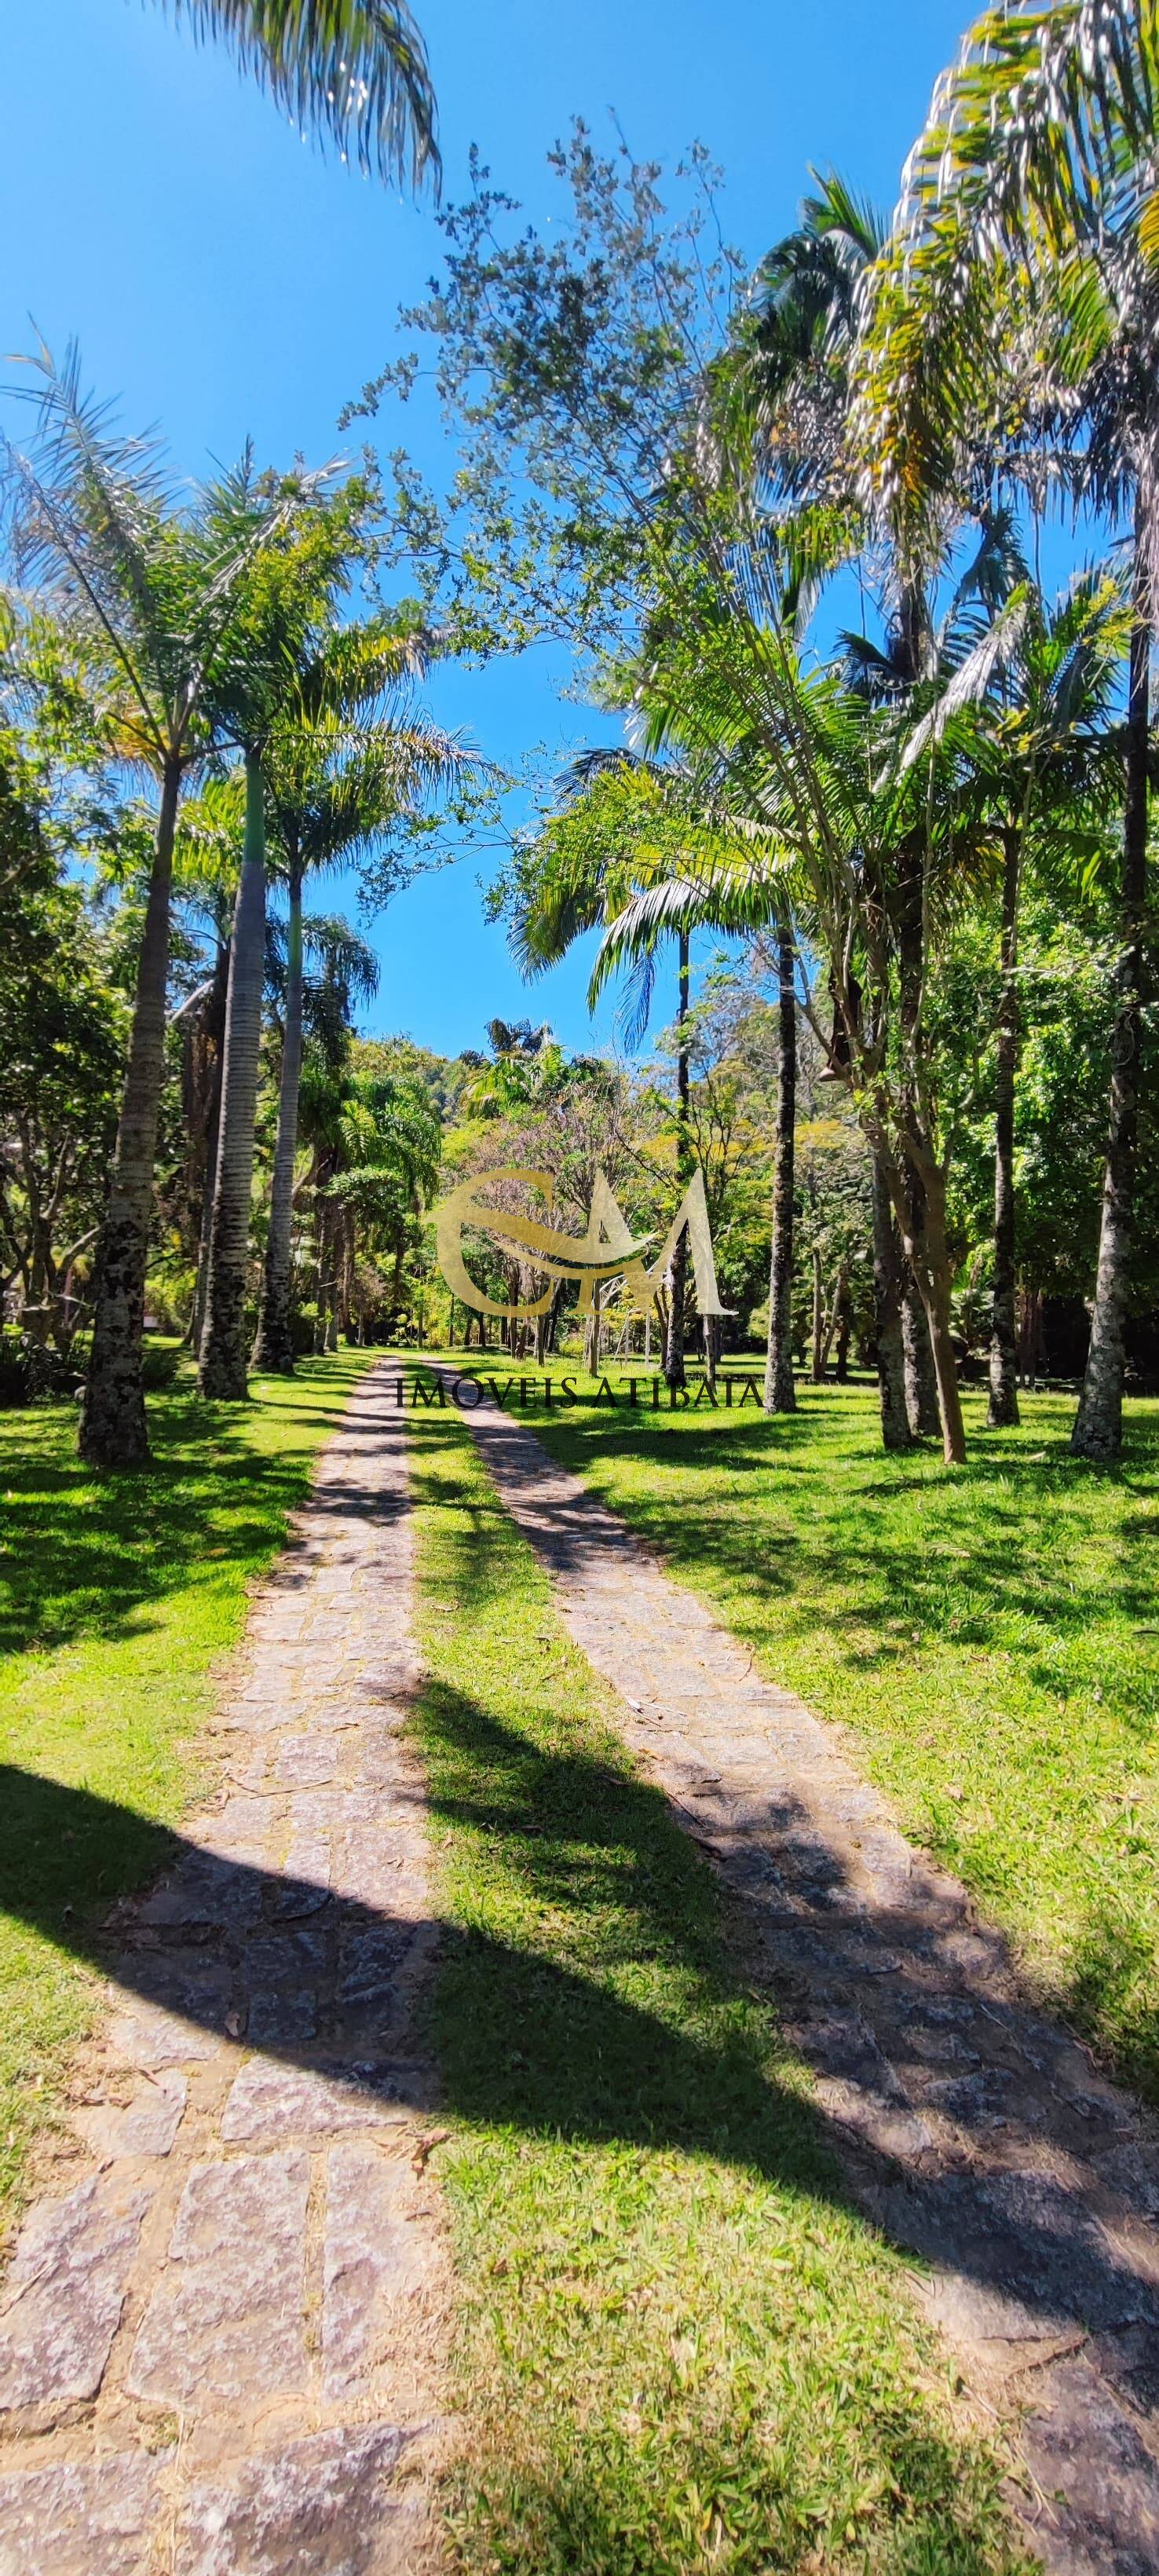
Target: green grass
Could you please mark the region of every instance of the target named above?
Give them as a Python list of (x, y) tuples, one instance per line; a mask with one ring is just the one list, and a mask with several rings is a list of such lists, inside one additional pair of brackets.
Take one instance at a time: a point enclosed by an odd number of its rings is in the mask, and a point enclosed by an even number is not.
[[(303, 1367), (294, 1380), (257, 1380), (246, 1408), (201, 1405), (186, 1370), (149, 1404), (155, 1459), (149, 1470), (95, 1477), (76, 1458), (76, 1408), (55, 1406), (0, 1413), (0, 1909), (0, 2050), (0, 2195), (14, 2197), (30, 2138), (49, 2112), (68, 2052), (93, 2014), (95, 1929), (115, 1898), (143, 1881), (164, 1857), (165, 1833), (195, 1785), (192, 1740), (210, 1710), (220, 1667), (242, 1632), (250, 1583), (265, 1571), (283, 1539), (287, 1514), (304, 1496), (313, 1456), (340, 1418), (353, 1384), (373, 1354), (350, 1351)], [(60, 1789), (87, 1791), (87, 1799), (61, 1800)]]
[(554, 1455), (580, 1473), (659, 1552), (675, 1580), (699, 1592), (752, 1647), (759, 1669), (853, 1731), (858, 1760), (896, 1800), (905, 1826), (966, 1880), (990, 1915), (1012, 1934), (1039, 1984), (1146, 2097), (1159, 2101), (1159, 1403), (1130, 1403), (1125, 1462), (1108, 1472), (1069, 1459), (1072, 1398), (1025, 1397), (1020, 1431), (987, 1435), (981, 1395), (966, 1396), (970, 1454), (965, 1468), (946, 1470), (932, 1448), (891, 1460), (882, 1452), (872, 1388), (801, 1388), (799, 1414), (771, 1422), (756, 1411), (529, 1413)]
[(427, 1671), (420, 1721), (446, 1925), (434, 2015), (452, 2138), (440, 2154), (459, 2288), (454, 2397), (464, 2437), (449, 2504), (456, 2564), (471, 2576), (806, 2576), (974, 2576), (1028, 2565), (1009, 2538), (997, 2492), (1001, 2465), (958, 2417), (945, 2369), (912, 2320), (903, 2266), (848, 2205), (800, 2068), (781, 2048), (767, 1998), (747, 1972), (738, 1917), (657, 1792), (634, 1775), (597, 1680), (556, 1619), (547, 1582), (502, 1508), (463, 1428), (448, 1414), (413, 1418), (422, 1642)]

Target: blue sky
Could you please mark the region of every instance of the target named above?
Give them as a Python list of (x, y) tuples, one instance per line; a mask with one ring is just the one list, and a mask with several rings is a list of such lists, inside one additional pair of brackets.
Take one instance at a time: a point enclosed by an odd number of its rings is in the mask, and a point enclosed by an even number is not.
[[(201, 50), (149, 0), (50, 0), (50, 6), (1, 13), (0, 90), (8, 105), (0, 187), (0, 346), (14, 352), (30, 345), (29, 315), (54, 349), (78, 337), (89, 383), (118, 399), (127, 425), (163, 427), (181, 472), (234, 456), (248, 434), (271, 462), (301, 450), (314, 463), (341, 451), (338, 411), (391, 352), (396, 307), (419, 294), (439, 255), (430, 205), (415, 207), (305, 146), (219, 51)], [(447, 194), (459, 193), (473, 141), (502, 185), (539, 219), (555, 204), (544, 155), (578, 112), (603, 134), (613, 108), (636, 155), (672, 162), (692, 139), (703, 141), (726, 172), (725, 228), (752, 260), (791, 223), (810, 163), (834, 167), (887, 203), (936, 76), (966, 24), (969, 0), (729, 0), (714, 9), (671, 0), (417, 0), (437, 83)], [(509, 962), (501, 929), (483, 924), (477, 852), (407, 890), (375, 928), (383, 981), (368, 1027), (402, 1030), (445, 1053), (480, 1043), (489, 1016), (549, 1018), (567, 1045), (591, 1045), (580, 954), (528, 991)], [(574, 749), (585, 736), (583, 709), (561, 701), (562, 657), (540, 652), (486, 669), (441, 674), (432, 695), (438, 716), (503, 763), (544, 742)], [(420, 463), (437, 480), (446, 462), (430, 423), (414, 442)]]

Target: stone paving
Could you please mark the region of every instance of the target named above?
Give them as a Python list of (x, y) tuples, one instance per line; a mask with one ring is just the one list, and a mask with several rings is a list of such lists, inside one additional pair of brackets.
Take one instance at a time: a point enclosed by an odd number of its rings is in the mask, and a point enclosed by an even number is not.
[(362, 1381), (280, 1567), (253, 1609), (244, 1663), (219, 1717), (220, 1795), (185, 1831), (166, 1879), (119, 1921), (107, 2030), (85, 2064), (84, 2101), (75, 2105), (76, 2179), (27, 2215), (0, 2297), (0, 2576), (404, 2576), (422, 2576), (440, 2563), (429, 2487), (443, 2432), (438, 2375), (447, 2293), (437, 2189), (428, 2169), (433, 2091), (409, 2034), (413, 2005), (432, 1950), (421, 1783), (402, 1737), (419, 1671), (410, 1644), (411, 1547), (404, 1420), (380, 1371)]
[(1142, 2576), (1159, 2568), (1159, 2143), (1144, 2114), (1099, 2077), (1088, 2055), (1030, 2000), (1000, 1936), (976, 1922), (965, 1890), (906, 1843), (880, 1796), (860, 1777), (838, 1732), (756, 1674), (751, 1657), (523, 1427), (487, 1403), (466, 1414), (502, 1499), (554, 1578), (558, 1605), (575, 1641), (620, 1696), (625, 1738), (729, 1887), (751, 1901), (753, 1928), (790, 2037), (814, 2069), (816, 2092), (862, 2204), (889, 2239), (929, 2261), (928, 2309), (976, 2395), (1017, 2417), (1026, 2484), (1011, 2495), (1033, 2546), (1056, 2576)]

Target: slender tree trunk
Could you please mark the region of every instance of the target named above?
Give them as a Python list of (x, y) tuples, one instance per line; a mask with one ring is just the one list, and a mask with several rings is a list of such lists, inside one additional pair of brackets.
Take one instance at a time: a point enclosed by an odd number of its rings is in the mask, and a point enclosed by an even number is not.
[(584, 1348), (584, 1365), (589, 1375), (598, 1375), (601, 1313), (601, 1292), (602, 1284), (598, 1279), (593, 1282), (591, 1312), (585, 1327)]
[(1127, 754), (1127, 786), (1120, 909), (1121, 946), (1117, 972), (1107, 1146), (1095, 1296), (1086, 1370), (1071, 1442), (1072, 1453), (1096, 1462), (1112, 1461), (1121, 1453), (1125, 1348), (1124, 1325), (1132, 1240), (1141, 1043), (1143, 1032), (1144, 924), (1147, 883), (1149, 678), (1150, 627), (1144, 591), (1148, 578), (1145, 514), (1141, 499), (1135, 508), (1136, 610), (1131, 640)]
[(901, 1314), (902, 1304), (902, 1255), (892, 1208), (888, 1181), (879, 1152), (873, 1152), (872, 1193), (876, 1343), (883, 1444), (887, 1451), (905, 1451), (913, 1446), (906, 1400)]
[[(682, 1231), (675, 1246), (669, 1270), (669, 1308), (663, 1367), (666, 1380), (671, 1387), (683, 1387), (686, 1381), (684, 1354), (685, 1309), (687, 1284), (687, 1235)], [(681, 1035), (677, 1056), (677, 1176), (682, 1193), (689, 1176), (689, 1064), (687, 1047)], [(678, 1028), (682, 1033), (689, 1013), (690, 943), (687, 934), (681, 933), (679, 943), (678, 990)]]
[(720, 1327), (720, 1318), (715, 1315), (706, 1315), (702, 1321), (706, 1381), (710, 1392), (715, 1394), (717, 1385)]
[(212, 1067), (202, 1113), (204, 1124), (204, 1159), (196, 1279), (188, 1342), (195, 1355), (200, 1352), (207, 1298), (213, 1203), (215, 1192), (230, 951), (229, 937), (218, 937), (212, 994), (208, 1002), (202, 1035), (213, 1044)]
[(291, 1321), (291, 1285), (293, 1198), (303, 1034), (302, 872), (295, 850), (290, 851), (286, 1013), (269, 1223), (261, 1303), (253, 1357), (253, 1367), (286, 1375), (294, 1372), (294, 1354)]
[(335, 1347), (339, 1339), (351, 1337), (356, 1281), (357, 1234), (353, 1211), (348, 1204), (343, 1207), (340, 1240), (341, 1253)]
[(906, 1252), (920, 1291), (928, 1329), (936, 1380), (945, 1462), (963, 1463), (967, 1454), (957, 1367), (952, 1344), (951, 1277), (945, 1222), (945, 1177), (931, 1155), (921, 1174), (921, 1231), (906, 1241)]
[(774, 1159), (773, 1221), (770, 1266), (769, 1329), (763, 1401), (767, 1413), (796, 1411), (792, 1350), (792, 1321), (795, 1125), (797, 1073), (797, 1036), (793, 937), (790, 923), (783, 921), (778, 926), (779, 1036), (779, 1074)]
[(994, 1261), (988, 1428), (1018, 1425), (1014, 1165), (1014, 1113), (1020, 1038), (1020, 1017), (1016, 973), (1021, 836), (1016, 827), (1005, 831), (1001, 934), (1002, 987), (998, 1028), (995, 1169)]
[(264, 967), (265, 891), (264, 783), (260, 759), (249, 752), (246, 763), (247, 798), (244, 852), (233, 926), (206, 1320), (200, 1355), (199, 1386), (204, 1397), (242, 1401), (248, 1389), (245, 1320)]
[(149, 1453), (142, 1378), (142, 1342), (157, 1133), (164, 1064), (173, 841), (181, 784), (181, 767), (174, 762), (165, 770), (137, 981), (129, 1058), (108, 1197), (95, 1268), (92, 1354), (80, 1421), (80, 1454), (95, 1466), (123, 1466), (147, 1461)]
[[(897, 887), (897, 928), (899, 971), (899, 1020), (903, 1049), (901, 1107), (912, 1141), (894, 1178), (899, 1194), (896, 1209), (908, 1264), (919, 1293), (929, 1333), (944, 1453), (947, 1463), (959, 1463), (965, 1458), (965, 1432), (951, 1338), (950, 1269), (945, 1227), (945, 1174), (919, 1114), (925, 1046), (922, 1015), (925, 968), (925, 844), (922, 832), (914, 832), (901, 855)], [(911, 604), (915, 653), (921, 624), (916, 597)]]
[(844, 1261), (839, 1266), (836, 1274), (826, 1317), (820, 1355), (821, 1367), (821, 1383), (827, 1379), (829, 1359), (838, 1325), (846, 1309), (848, 1294), (848, 1265)]
[(821, 1251), (815, 1246), (812, 1252), (812, 1286), (811, 1381), (815, 1386), (823, 1383), (824, 1369), (822, 1350), (824, 1310)]
[(317, 1249), (316, 1316), (313, 1345), (315, 1355), (322, 1355), (328, 1347), (329, 1321), (334, 1292), (335, 1248), (333, 1238), (333, 1203), (324, 1196), (321, 1187), (317, 1194)]
[[(911, 1431), (916, 1437), (937, 1435), (941, 1429), (937, 1383), (926, 1313), (914, 1278), (907, 1265), (903, 1273), (902, 1326), (906, 1402)], [(916, 1206), (917, 1192), (910, 1190), (911, 1210)]]
[(848, 1359), (851, 1323), (851, 1299), (849, 1275), (844, 1273), (837, 1318), (835, 1368), (834, 1372), (836, 1383), (845, 1384), (848, 1379)]

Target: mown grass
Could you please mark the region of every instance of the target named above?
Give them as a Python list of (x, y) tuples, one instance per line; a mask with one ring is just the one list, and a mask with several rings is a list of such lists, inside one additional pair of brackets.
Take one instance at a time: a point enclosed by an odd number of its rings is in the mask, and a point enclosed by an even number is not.
[(604, 1692), (556, 1619), (547, 1582), (497, 1499), (465, 1430), (449, 1414), (414, 1415), (422, 1646), (427, 1670), (419, 1727), (431, 1798), (446, 1928), (433, 2018), (453, 2134), (441, 2157), (460, 2293), (454, 2388), (464, 2441), (448, 2505), (455, 2562), (473, 2576), (773, 2576), (773, 2570), (873, 2576), (976, 2576), (1028, 2566), (1004, 2523), (996, 2456), (959, 2421), (944, 2367), (913, 2323), (902, 2265), (849, 2206), (800, 2068), (781, 2047), (765, 1995), (747, 1983), (739, 1932), (720, 1889), (654, 1789), (636, 1777), (611, 1726)]
[(969, 1463), (947, 1471), (932, 1447), (892, 1460), (882, 1452), (872, 1387), (801, 1388), (799, 1413), (770, 1421), (757, 1411), (528, 1411), (553, 1455), (579, 1472), (661, 1555), (673, 1578), (699, 1592), (752, 1647), (759, 1668), (853, 1730), (858, 1758), (895, 1799), (906, 1827), (961, 1876), (1018, 1943), (1035, 1978), (1144, 2096), (1159, 2101), (1159, 1403), (1130, 1403), (1125, 1460), (1115, 1470), (1095, 1470), (1068, 1456), (1073, 1398), (1026, 1396), (1018, 1432), (986, 1433), (983, 1397), (968, 1393)]
[[(352, 1351), (303, 1365), (295, 1380), (256, 1380), (246, 1407), (202, 1406), (188, 1370), (149, 1403), (155, 1462), (147, 1470), (96, 1476), (76, 1456), (76, 1408), (56, 1405), (0, 1413), (0, 1940), (0, 2197), (13, 2197), (31, 2135), (48, 2113), (68, 2051), (91, 2018), (95, 1972), (84, 1960), (95, 1925), (117, 1897), (143, 1881), (163, 1856), (165, 1835), (195, 1784), (193, 1739), (211, 1704), (221, 1663), (241, 1634), (249, 1586), (268, 1566), (283, 1539), (287, 1515), (304, 1496), (315, 1451), (338, 1423), (354, 1382), (373, 1354)], [(59, 1829), (59, 1785), (91, 1792), (91, 1824), (79, 1799), (73, 1828)]]

